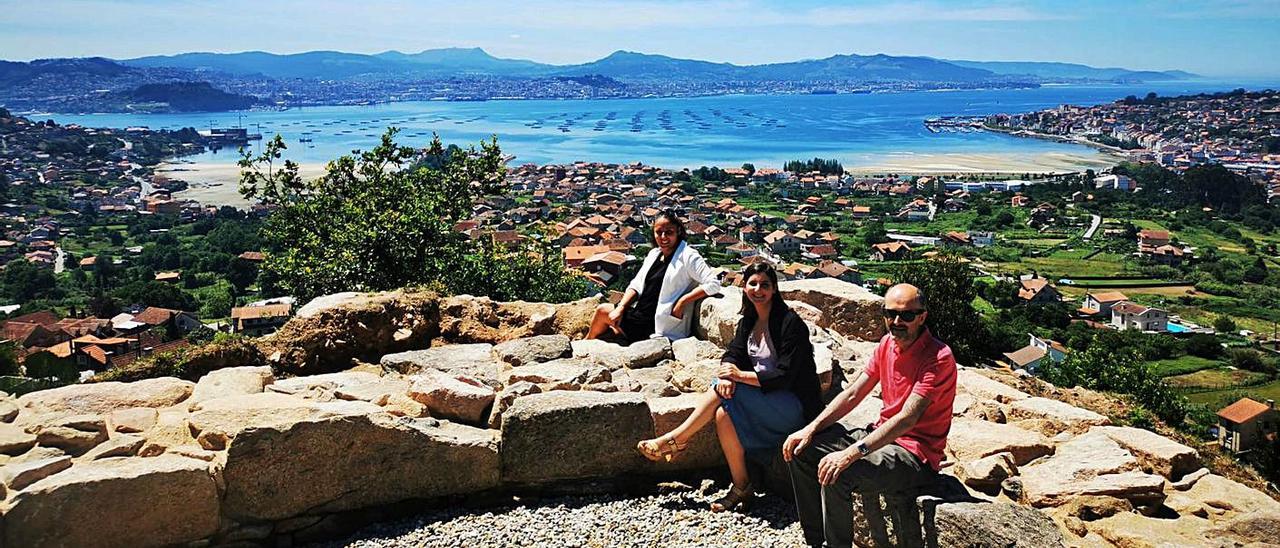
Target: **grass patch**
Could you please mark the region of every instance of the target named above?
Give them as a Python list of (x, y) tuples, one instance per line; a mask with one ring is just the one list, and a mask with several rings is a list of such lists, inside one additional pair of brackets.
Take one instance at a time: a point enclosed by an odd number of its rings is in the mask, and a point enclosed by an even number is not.
[(1217, 387), (1225, 390), (1239, 385), (1257, 381), (1266, 378), (1266, 374), (1242, 370), (1225, 368), (1217, 368), (1215, 369), (1206, 369), (1186, 374), (1166, 377), (1164, 381), (1174, 388), (1187, 389)]
[(1197, 356), (1188, 355), (1177, 358), (1149, 362), (1152, 368), (1159, 376), (1164, 377), (1183, 375), (1203, 370), (1214, 368), (1218, 368), (1222, 366), (1222, 362), (1204, 358)]
[(1264, 402), (1268, 399), (1275, 400), (1280, 400), (1280, 379), (1269, 383), (1251, 387), (1235, 388), (1191, 394), (1187, 395), (1188, 400), (1197, 404), (1209, 405), (1213, 411), (1217, 411), (1220, 407), (1234, 402), (1236, 397), (1248, 397), (1260, 402)]

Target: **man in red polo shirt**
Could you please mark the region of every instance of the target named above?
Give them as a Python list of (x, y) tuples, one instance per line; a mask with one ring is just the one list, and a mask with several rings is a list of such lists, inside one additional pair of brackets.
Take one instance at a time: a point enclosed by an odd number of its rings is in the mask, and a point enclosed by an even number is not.
[[(809, 425), (787, 437), (782, 446), (783, 457), (789, 465), (798, 512), (806, 541), (810, 544), (843, 547), (852, 545), (852, 493), (894, 491), (932, 482), (941, 462), (951, 422), (956, 385), (956, 364), (949, 347), (932, 336), (925, 324), (927, 316), (925, 295), (916, 287), (900, 283), (886, 292), (883, 313), (889, 332), (880, 342), (867, 367)], [(865, 427), (849, 429), (837, 422), (862, 402), (878, 383), (883, 403), (878, 421)]]

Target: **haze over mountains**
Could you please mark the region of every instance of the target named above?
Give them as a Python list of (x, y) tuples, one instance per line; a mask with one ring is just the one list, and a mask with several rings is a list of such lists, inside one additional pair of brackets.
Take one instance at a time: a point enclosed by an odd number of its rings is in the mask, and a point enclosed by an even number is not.
[(904, 80), (972, 82), (995, 79), (1145, 81), (1185, 79), (1195, 76), (1181, 71), (1164, 72), (1092, 67), (1066, 63), (953, 61), (922, 57), (878, 55), (837, 55), (822, 59), (744, 66), (623, 51), (617, 51), (601, 59), (577, 65), (554, 65), (525, 60), (497, 58), (478, 48), (444, 48), (410, 54), (392, 51), (372, 55), (325, 51), (282, 55), (263, 52), (222, 53), (189, 53), (122, 60), (122, 64), (135, 67), (170, 68), (220, 72), (240, 76), (258, 75), (279, 78), (349, 78), (371, 75), (409, 77), (484, 76), (507, 77), (542, 77), (599, 75), (628, 80), (670, 79), (759, 81), (763, 80)]

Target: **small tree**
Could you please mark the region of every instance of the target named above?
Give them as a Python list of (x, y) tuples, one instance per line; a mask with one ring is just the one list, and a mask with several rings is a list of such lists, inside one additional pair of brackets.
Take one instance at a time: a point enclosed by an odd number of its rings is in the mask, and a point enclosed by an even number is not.
[(265, 289), (277, 288), (302, 299), (342, 291), (378, 291), (410, 286), (441, 285), (448, 290), (511, 299), (565, 301), (585, 295), (584, 285), (564, 270), (559, 252), (539, 248), (497, 249), (485, 237), (474, 241), (452, 229), (456, 223), (471, 216), (473, 203), (482, 197), (506, 192), (504, 159), (495, 139), (467, 150), (444, 146), (437, 136), (425, 151), (399, 146), (392, 140), (397, 130), (391, 127), (373, 150), (331, 161), (324, 176), (312, 181), (302, 181), (296, 164), (287, 160), (281, 169), (276, 164), (286, 147), (278, 135), (257, 158), (246, 153), (242, 159), (241, 194), (274, 207), (261, 233), (270, 251), (259, 280)]
[(1235, 334), (1238, 330), (1237, 324), (1231, 317), (1223, 315), (1219, 315), (1214, 321), (1214, 329), (1220, 333)]
[(948, 253), (918, 263), (899, 265), (893, 276), (896, 282), (912, 284), (924, 291), (928, 299), (928, 325), (934, 336), (948, 344), (959, 362), (970, 365), (988, 362), (987, 356), (991, 342), (978, 312), (972, 304), (978, 293), (973, 280), (973, 270), (967, 261), (958, 255)]

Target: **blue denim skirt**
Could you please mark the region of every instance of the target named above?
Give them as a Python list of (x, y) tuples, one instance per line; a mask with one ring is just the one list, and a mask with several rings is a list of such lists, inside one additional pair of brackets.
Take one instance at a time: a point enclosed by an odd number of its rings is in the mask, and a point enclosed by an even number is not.
[[(776, 390), (766, 393), (758, 387), (742, 383), (736, 383), (733, 397), (729, 399), (721, 398), (720, 405), (728, 413), (740, 442), (749, 458), (766, 463), (778, 452), (784, 439), (805, 425), (802, 406), (795, 394), (788, 390)], [(712, 379), (713, 388), (718, 379)]]

